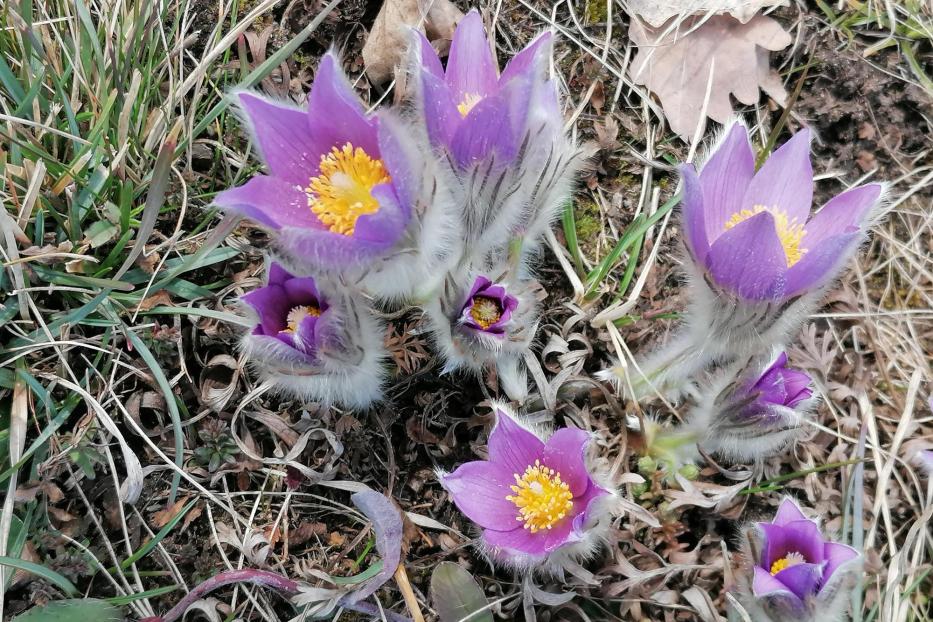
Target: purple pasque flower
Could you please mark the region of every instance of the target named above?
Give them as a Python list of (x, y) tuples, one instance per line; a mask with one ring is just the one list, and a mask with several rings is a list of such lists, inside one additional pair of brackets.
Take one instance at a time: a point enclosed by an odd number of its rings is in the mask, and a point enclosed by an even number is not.
[(274, 262), (268, 267), (268, 284), (245, 295), (241, 299), (257, 313), (260, 322), (250, 331), (253, 336), (276, 339), (297, 352), (309, 361), (315, 360), (320, 338), (319, 323), (324, 321), (330, 306), (322, 297), (312, 277), (297, 277), (288, 272), (280, 265)]
[(507, 293), (505, 285), (495, 283), (485, 276), (478, 276), (473, 285), (460, 313), (460, 324), (468, 329), (490, 335), (500, 339), (504, 338), (507, 325), (519, 304), (518, 298)]
[(763, 405), (774, 405), (789, 408), (793, 408), (802, 402), (811, 398), (814, 392), (810, 389), (811, 379), (807, 373), (787, 367), (788, 358), (786, 352), (782, 352), (777, 358), (749, 388), (749, 393), (755, 395), (757, 403)]
[(378, 116), (368, 115), (343, 74), (335, 55), (329, 52), (322, 58), (304, 109), (273, 101), (251, 91), (239, 91), (234, 96), (266, 165), (266, 174), (255, 175), (244, 185), (221, 192), (214, 201), (221, 209), (240, 214), (276, 231), (277, 241), (298, 260), (324, 267), (343, 267), (385, 254), (402, 236), (412, 216), (416, 178), (400, 133), (393, 124)]
[(683, 217), (688, 249), (696, 261), (715, 283), (742, 298), (757, 301), (783, 300), (822, 287), (838, 273), (862, 240), (882, 193), (882, 184), (873, 183), (853, 188), (834, 197), (811, 217), (813, 193), (813, 173), (810, 158), (811, 132), (805, 127), (771, 155), (757, 172), (747, 128), (735, 121), (697, 175), (692, 164), (680, 167), (684, 182)]
[(771, 601), (769, 607), (789, 614), (822, 613), (823, 617), (813, 619), (834, 619), (826, 609), (831, 599), (835, 599), (845, 575), (850, 575), (857, 569), (860, 554), (852, 547), (824, 539), (817, 522), (806, 518), (797, 504), (788, 497), (781, 504), (771, 523), (756, 523), (761, 545), (754, 562), (751, 590), (753, 598)]
[(519, 153), (530, 116), (552, 119), (560, 127), (561, 117), (554, 83), (545, 78), (546, 61), (550, 53), (552, 36), (548, 33), (541, 34), (511, 60), (500, 74), (478, 11), (474, 8), (460, 21), (454, 34), (445, 70), (432, 46), (424, 35), (417, 33), (415, 72), (417, 98), (431, 143), (449, 150), (459, 167), (465, 168), (494, 154), (501, 165), (509, 164)]
[(492, 559), (520, 567), (530, 562), (540, 562), (556, 551), (571, 551), (576, 544), (592, 545), (593, 532), (599, 522), (598, 502), (611, 493), (595, 482), (584, 455), (590, 438), (583, 430), (568, 428), (558, 430), (545, 441), (524, 427), (512, 416), (501, 409), (496, 409), (497, 420), (488, 440), (489, 459), (465, 463), (451, 473), (442, 475), (440, 481), (459, 510), (482, 529), (482, 543)]

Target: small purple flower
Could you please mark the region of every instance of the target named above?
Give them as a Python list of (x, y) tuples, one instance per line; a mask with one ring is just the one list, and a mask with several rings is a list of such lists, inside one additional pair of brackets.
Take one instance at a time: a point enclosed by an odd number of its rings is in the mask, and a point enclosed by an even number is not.
[(489, 334), (501, 339), (505, 335), (506, 327), (519, 303), (517, 298), (507, 293), (505, 286), (494, 283), (485, 276), (478, 276), (461, 311), (461, 324), (469, 329)]
[(268, 272), (268, 284), (243, 296), (242, 300), (256, 311), (259, 317), (259, 323), (252, 329), (252, 335), (275, 339), (294, 349), (310, 362), (314, 360), (318, 349), (320, 334), (318, 324), (322, 322), (329, 309), (328, 303), (322, 298), (312, 277), (295, 277), (277, 263), (272, 263)]
[(740, 123), (734, 123), (698, 174), (692, 165), (681, 166), (684, 183), (683, 218), (688, 248), (695, 260), (714, 282), (742, 298), (757, 301), (783, 300), (821, 287), (834, 277), (854, 252), (865, 233), (873, 211), (882, 195), (882, 185), (875, 183), (856, 187), (833, 197), (814, 217), (810, 217), (813, 195), (813, 174), (810, 158), (810, 130), (802, 129), (769, 157), (759, 171), (755, 172), (755, 159), (746, 128)]
[(488, 440), (489, 460), (467, 462), (452, 473), (441, 476), (440, 480), (459, 510), (483, 530), (482, 541), (492, 559), (519, 566), (534, 561), (541, 562), (557, 550), (571, 551), (574, 544), (591, 542), (598, 519), (598, 501), (611, 493), (596, 483), (586, 465), (585, 456), (589, 435), (581, 430), (568, 428), (557, 430), (546, 442), (521, 425), (513, 417), (501, 410), (497, 410), (497, 421)]
[(214, 201), (221, 208), (244, 216), (276, 231), (278, 242), (296, 258), (327, 267), (343, 267), (385, 254), (402, 236), (411, 218), (417, 180), (398, 131), (381, 117), (368, 115), (344, 76), (333, 52), (323, 56), (310, 93), (306, 110), (268, 100), (255, 92), (241, 91), (234, 95), (266, 164), (267, 174), (257, 175), (242, 186), (221, 192)]
[(429, 41), (419, 32), (416, 51), (421, 55), (415, 67), (419, 100), (431, 144), (448, 148), (461, 168), (465, 168), (495, 153), (500, 164), (507, 164), (518, 155), (530, 117), (548, 118), (560, 126), (561, 117), (554, 83), (545, 79), (544, 74), (552, 37), (548, 32), (540, 35), (510, 61), (500, 75), (484, 30), (481, 15), (474, 8), (457, 25), (445, 70)]
[[(841, 575), (849, 571), (861, 555), (850, 546), (825, 540), (822, 536), (818, 524), (814, 521), (807, 519), (794, 501), (788, 497), (781, 504), (772, 522), (757, 524), (762, 539), (760, 557), (755, 560), (752, 593), (755, 599), (771, 599), (781, 602), (780, 608), (803, 611), (817, 606), (825, 592), (835, 589)], [(833, 619), (825, 612), (826, 618), (819, 619)]]
[(793, 408), (812, 396), (812, 391), (809, 387), (811, 383), (811, 377), (804, 372), (787, 367), (787, 354), (783, 351), (749, 389), (750, 393), (757, 394), (756, 403), (767, 406), (774, 405), (789, 408)]

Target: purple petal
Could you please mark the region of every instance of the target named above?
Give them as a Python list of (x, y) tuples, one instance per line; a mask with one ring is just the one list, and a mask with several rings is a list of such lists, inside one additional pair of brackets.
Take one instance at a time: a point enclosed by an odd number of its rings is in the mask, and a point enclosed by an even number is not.
[(823, 571), (822, 564), (802, 563), (784, 569), (777, 573), (774, 578), (786, 586), (793, 594), (802, 599), (817, 592), (820, 583), (822, 579)]
[(317, 173), (321, 154), (329, 149), (331, 145), (322, 143), (307, 127), (307, 112), (291, 106), (274, 102), (252, 92), (243, 91), (235, 95), (240, 107), (244, 111), (270, 175), (298, 184), (306, 185), (311, 177)]
[(517, 552), (532, 555), (542, 555), (553, 551), (565, 544), (579, 540), (580, 536), (572, 530), (572, 521), (567, 517), (548, 530), (541, 530), (535, 533), (521, 527), (508, 531), (487, 530), (482, 534), (488, 546), (502, 548), (507, 552)]
[(485, 35), (482, 19), (478, 11), (473, 9), (459, 23), (454, 34), (448, 59), (446, 74), (446, 80), (454, 94), (456, 101), (462, 102), (468, 95), (486, 97), (495, 91), (498, 79), (497, 65)]
[(697, 262), (704, 264), (710, 247), (708, 240), (705, 219), (705, 207), (704, 197), (700, 181), (692, 165), (684, 165), (679, 168), (684, 184), (684, 192), (682, 202), (683, 227), (685, 232), (687, 245)]
[(488, 278), (481, 275), (476, 278), (467, 298), (469, 303), (478, 293), (483, 292), (493, 285), (493, 282)]
[(512, 417), (502, 410), (497, 410), (497, 421), (489, 436), (488, 447), (490, 461), (500, 466), (512, 474), (521, 476), (529, 466), (533, 466), (536, 460), (542, 459), (545, 445), (536, 435), (519, 425)]
[(383, 568), (378, 574), (358, 586), (346, 596), (342, 602), (355, 603), (363, 600), (372, 595), (391, 578), (400, 561), (402, 552), (404, 529), (402, 516), (394, 502), (384, 495), (372, 490), (366, 490), (352, 494), (351, 500), (371, 522), (375, 538), (376, 549), (383, 563)]
[(317, 306), (322, 310), (326, 309), (326, 306), (321, 299), (314, 280), (312, 277), (292, 277), (282, 283), (288, 302), (292, 307), (300, 305), (313, 305)]
[(450, 145), (457, 130), (463, 119), (457, 108), (457, 103), (448, 85), (442, 80), (427, 73), (421, 73), (421, 102), (424, 113), (424, 118), (430, 141), (435, 146)]
[(845, 233), (822, 240), (817, 246), (808, 249), (801, 259), (788, 270), (785, 295), (789, 297), (808, 290), (815, 289), (822, 286), (837, 274), (839, 268), (849, 261), (860, 237), (860, 233)]
[(596, 515), (598, 509), (604, 506), (596, 502), (603, 497), (610, 494), (609, 491), (601, 487), (590, 479), (586, 491), (579, 497), (574, 500), (574, 507), (571, 514), (575, 514), (573, 522), (574, 529), (578, 531), (582, 531), (587, 527), (592, 525), (598, 518)]
[(333, 53), (326, 53), (321, 61), (308, 97), (308, 122), (311, 134), (319, 144), (326, 146), (324, 152), (329, 152), (332, 147), (341, 147), (347, 143), (362, 149), (372, 157), (379, 157), (379, 149), (377, 137), (377, 121), (367, 117), (357, 96), (343, 74)]
[(521, 523), (516, 519), (518, 515), (517, 506), (506, 498), (514, 494), (510, 487), (516, 482), (512, 472), (497, 463), (482, 461), (474, 461), (462, 465), (452, 473), (441, 478), (441, 484), (450, 494), (452, 499), (460, 511), (479, 526), (490, 529), (509, 530)]
[(824, 540), (816, 523), (808, 520), (797, 520), (781, 525), (766, 523), (759, 524), (765, 536), (765, 548), (762, 555), (762, 567), (770, 569), (774, 562), (792, 553), (798, 553), (802, 555), (807, 563), (818, 564), (823, 561), (823, 554)]
[(810, 158), (810, 145), (811, 135), (809, 129), (803, 128), (786, 143), (772, 154), (754, 176), (742, 201), (742, 205), (746, 210), (758, 205), (770, 208), (777, 208), (786, 214), (789, 222), (795, 221), (799, 224), (806, 223), (812, 206), (813, 188), (813, 176)]
[(868, 184), (851, 189), (834, 197), (806, 224), (804, 237), (801, 242), (801, 248), (808, 249), (826, 239), (842, 233), (849, 233), (864, 226), (864, 220), (881, 196), (882, 188), (881, 184)]
[(400, 214), (404, 217), (406, 224), (412, 213), (412, 208), (418, 196), (423, 172), (414, 170), (412, 164), (412, 155), (408, 150), (409, 146), (401, 134), (406, 130), (393, 119), (387, 118), (380, 125), (378, 134), (381, 158), (391, 179), (391, 184), (395, 191), (395, 199), (400, 209)]
[(444, 69), (436, 51), (424, 34), (417, 30), (411, 29), (412, 36), (414, 37), (414, 45), (416, 45), (420, 54), (421, 68), (430, 74), (440, 79), (444, 79)]
[(768, 212), (762, 212), (738, 224), (721, 235), (711, 247), (706, 262), (711, 275), (715, 281), (747, 299), (760, 300), (779, 298), (783, 293), (786, 268), (786, 255), (776, 232), (773, 216)]
[(785, 593), (796, 598), (786, 585), (779, 581), (766, 570), (756, 566), (754, 569), (754, 575), (752, 588), (754, 596), (759, 597), (763, 597), (781, 593)]
[(568, 484), (574, 497), (580, 497), (586, 490), (591, 480), (585, 462), (585, 449), (590, 437), (585, 431), (573, 428), (563, 428), (555, 432), (547, 441), (543, 453), (542, 462), (559, 473), (563, 481)]
[(309, 207), (307, 194), (299, 187), (281, 179), (263, 175), (256, 175), (244, 185), (221, 192), (215, 197), (214, 204), (230, 212), (237, 213), (262, 225), (276, 229), (284, 227), (314, 228), (319, 229), (323, 227)]
[(308, 315), (299, 322), (293, 336), (295, 347), (304, 352), (311, 354), (317, 351), (318, 343), (316, 327), (322, 317)]
[(824, 546), (824, 554), (826, 562), (822, 575), (822, 583), (825, 584), (839, 567), (848, 562), (859, 557), (858, 551), (852, 547), (844, 544), (832, 542), (827, 542)]
[(502, 95), (494, 95), (484, 99), (474, 106), (456, 129), (449, 147), (461, 169), (466, 168), (475, 163), (484, 160), (494, 152), (506, 162), (514, 159), (517, 148), (512, 124), (508, 111), (509, 103)]
[[(803, 520), (808, 520), (801, 510), (799, 506), (793, 498), (789, 497), (785, 497), (778, 509), (772, 522), (773, 525), (783, 526), (791, 522)], [(786, 353), (782, 353), (783, 361), (786, 363), (787, 358)]]
[(268, 285), (283, 285), (287, 282), (295, 277), (280, 264), (272, 261), (268, 269)]
[(543, 73), (544, 65), (550, 53), (553, 40), (553, 35), (549, 32), (543, 32), (508, 62), (500, 77), (500, 83), (504, 83), (517, 76), (524, 74), (533, 75), (539, 71)]
[(270, 336), (275, 336), (286, 327), (286, 318), (292, 306), (287, 297), (282, 286), (275, 284), (271, 284), (252, 291), (242, 296), (241, 300), (254, 309), (259, 316), (260, 323), (254, 334)]
[(725, 225), (733, 215), (750, 206), (743, 203), (743, 199), (755, 172), (755, 159), (749, 140), (747, 128), (738, 122), (734, 122), (720, 145), (702, 167), (699, 177), (705, 214), (706, 240), (716, 240), (725, 230)]

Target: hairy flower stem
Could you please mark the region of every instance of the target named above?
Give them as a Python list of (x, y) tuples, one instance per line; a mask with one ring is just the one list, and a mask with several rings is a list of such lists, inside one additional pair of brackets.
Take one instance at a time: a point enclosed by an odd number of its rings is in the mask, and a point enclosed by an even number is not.
[(207, 594), (223, 586), (239, 583), (249, 583), (274, 589), (289, 597), (298, 593), (299, 589), (298, 583), (283, 576), (272, 572), (252, 569), (243, 569), (220, 573), (206, 580), (197, 586), (163, 616), (146, 617), (139, 622), (174, 622), (181, 619), (187, 609), (196, 601), (202, 598)]

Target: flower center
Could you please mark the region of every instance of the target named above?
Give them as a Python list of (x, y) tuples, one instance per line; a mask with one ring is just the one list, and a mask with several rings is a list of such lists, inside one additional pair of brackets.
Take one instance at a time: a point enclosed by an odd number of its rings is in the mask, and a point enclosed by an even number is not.
[(377, 185), (391, 181), (382, 160), (373, 158), (361, 148), (354, 148), (351, 143), (346, 143), (342, 148), (334, 147), (327, 155), (322, 155), (319, 175), (311, 178), (308, 187), (304, 189), (308, 196), (308, 204), (315, 215), (333, 232), (345, 235), (353, 235), (357, 221), (361, 216), (379, 211), (379, 203), (372, 195), (372, 189)]
[(766, 211), (771, 213), (774, 218), (777, 234), (784, 250), (788, 267), (792, 266), (798, 262), (807, 251), (799, 247), (805, 232), (804, 225), (797, 222), (796, 218), (789, 220), (785, 212), (775, 207), (770, 208), (760, 205), (755, 205), (751, 210), (745, 209), (735, 213), (725, 225), (725, 229), (728, 230), (751, 217)]
[(475, 296), (470, 311), (470, 315), (483, 330), (487, 329), (501, 319), (502, 314), (502, 310), (497, 300), (483, 296)]
[(300, 324), (305, 318), (310, 316), (317, 317), (321, 315), (320, 309), (314, 305), (299, 305), (291, 309), (287, 316), (287, 325), (283, 332), (292, 333), (296, 332)]
[(518, 508), (517, 521), (524, 523), (524, 528), (532, 533), (542, 530), (549, 530), (573, 509), (573, 496), (567, 483), (563, 482), (559, 473), (541, 464), (537, 459), (534, 465), (528, 467), (522, 475), (514, 474), (516, 484), (511, 486), (511, 490), (516, 494), (505, 497)]
[(462, 117), (466, 117), (469, 113), (483, 98), (479, 94), (465, 93), (463, 100), (456, 106)]
[(774, 561), (769, 572), (772, 576), (777, 574), (784, 569), (804, 563), (807, 563), (805, 558), (800, 552), (790, 552), (786, 556)]

